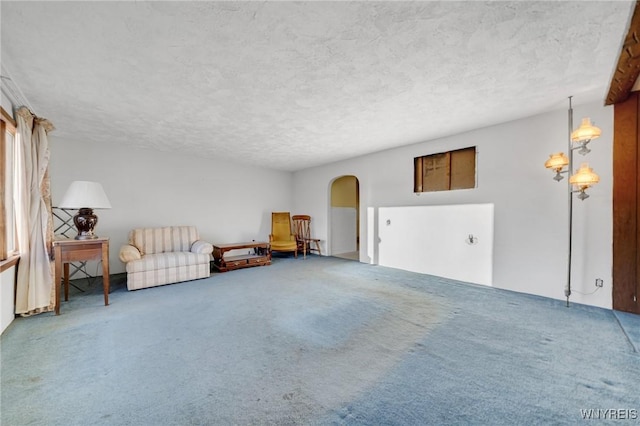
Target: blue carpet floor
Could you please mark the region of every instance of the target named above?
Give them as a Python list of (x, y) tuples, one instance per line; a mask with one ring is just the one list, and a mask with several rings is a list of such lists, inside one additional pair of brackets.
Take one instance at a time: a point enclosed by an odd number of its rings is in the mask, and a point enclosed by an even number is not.
[(60, 317), (49, 314), (17, 319), (0, 338), (1, 370), (0, 420), (2, 425), (425, 425), (467, 424), (500, 425), (571, 424), (607, 423), (638, 424), (640, 420), (640, 322), (638, 316), (575, 304), (565, 307), (563, 302), (340, 259), (310, 256), (306, 259), (276, 258), (273, 265), (213, 275), (207, 279), (130, 292), (126, 291), (124, 276), (114, 276), (109, 307), (104, 307), (100, 283), (75, 282), (86, 291), (72, 291), (69, 302), (62, 303)]

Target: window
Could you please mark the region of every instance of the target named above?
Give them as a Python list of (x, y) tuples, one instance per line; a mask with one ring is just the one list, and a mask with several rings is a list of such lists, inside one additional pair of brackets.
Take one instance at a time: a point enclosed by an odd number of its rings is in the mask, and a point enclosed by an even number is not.
[(6, 260), (10, 256), (16, 253), (16, 240), (15, 215), (13, 197), (13, 187), (15, 178), (14, 161), (14, 157), (16, 126), (15, 122), (7, 112), (0, 107), (0, 162), (3, 172), (0, 176), (0, 198), (2, 201), (2, 208), (0, 212), (0, 261)]
[(476, 147), (471, 147), (462, 149), (419, 157), (414, 158), (414, 193), (426, 192), (475, 188), (476, 184)]

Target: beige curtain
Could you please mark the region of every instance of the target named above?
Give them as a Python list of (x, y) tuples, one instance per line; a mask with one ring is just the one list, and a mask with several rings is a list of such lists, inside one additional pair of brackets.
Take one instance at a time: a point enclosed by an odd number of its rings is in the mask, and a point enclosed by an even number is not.
[(16, 287), (16, 313), (25, 316), (54, 310), (55, 306), (51, 252), (53, 233), (49, 176), (48, 169), (50, 152), (47, 134), (55, 128), (48, 120), (35, 117), (27, 108), (23, 107), (17, 111), (16, 187), (14, 191), (14, 200), (16, 211), (17, 241), (20, 254)]

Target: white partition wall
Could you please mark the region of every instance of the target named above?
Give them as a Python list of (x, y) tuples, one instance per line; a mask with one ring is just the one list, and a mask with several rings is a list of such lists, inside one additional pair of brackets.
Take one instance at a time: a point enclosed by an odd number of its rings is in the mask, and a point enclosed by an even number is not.
[(485, 285), (492, 285), (493, 245), (493, 204), (393, 207), (379, 208), (378, 214), (379, 254), (379, 264), (391, 267)]

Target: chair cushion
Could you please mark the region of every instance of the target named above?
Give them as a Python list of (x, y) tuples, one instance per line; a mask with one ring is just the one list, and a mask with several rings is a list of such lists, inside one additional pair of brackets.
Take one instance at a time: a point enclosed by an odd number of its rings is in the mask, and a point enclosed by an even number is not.
[(195, 253), (182, 251), (180, 252), (163, 253), (151, 254), (147, 254), (140, 259), (131, 261), (126, 264), (126, 271), (129, 273), (153, 270), (158, 270), (183, 266), (188, 266), (202, 264), (208, 264), (211, 256), (208, 254)]
[(274, 240), (287, 240), (291, 234), (291, 229), (290, 212), (272, 212), (272, 229), (271, 234)]
[(188, 252), (195, 241), (198, 240), (198, 233), (196, 227), (192, 226), (171, 226), (173, 227), (151, 228), (142, 228), (134, 229), (130, 232), (128, 243), (138, 248), (142, 255), (169, 252)]
[(293, 241), (273, 241), (269, 244), (271, 244), (271, 249), (275, 251), (295, 251), (297, 248), (297, 243), (294, 239)]

